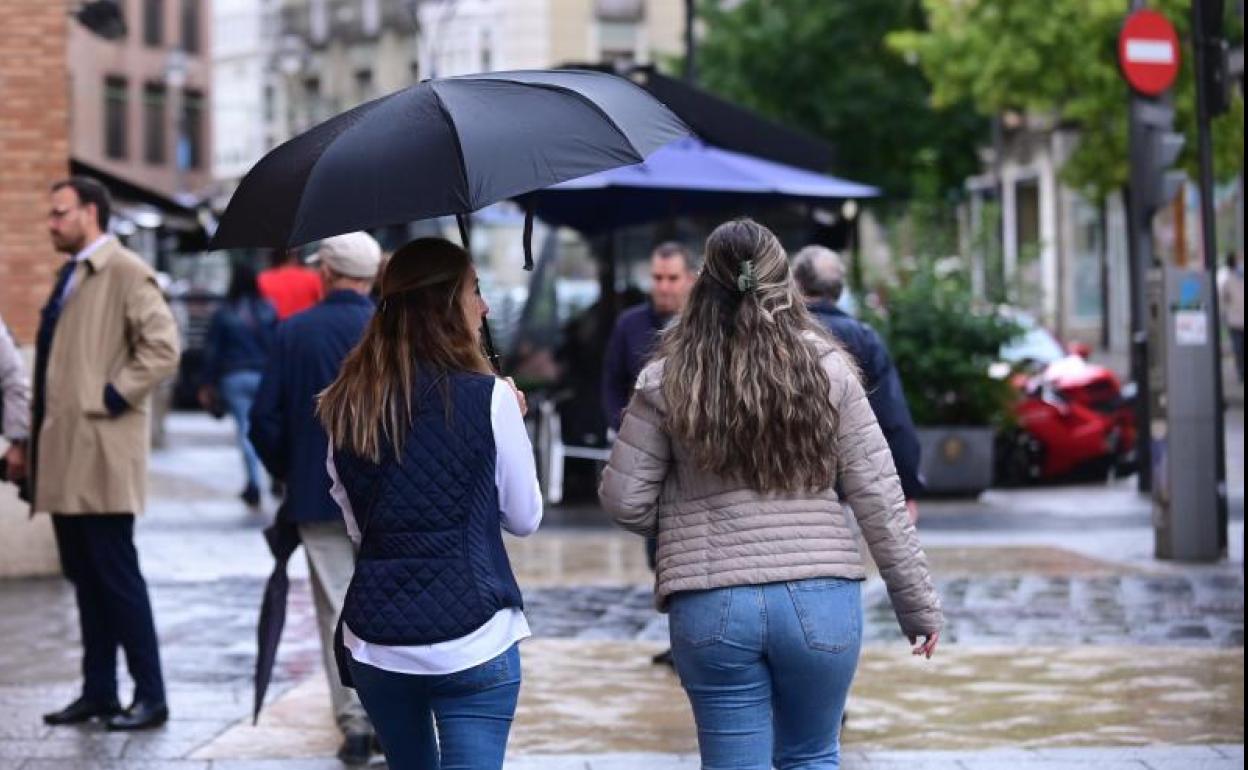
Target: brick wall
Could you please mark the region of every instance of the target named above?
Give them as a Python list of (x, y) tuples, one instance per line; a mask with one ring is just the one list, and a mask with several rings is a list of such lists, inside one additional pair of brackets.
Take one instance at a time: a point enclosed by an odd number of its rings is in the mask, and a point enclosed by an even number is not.
[(0, 314), (22, 343), (33, 342), (38, 312), (51, 286), (53, 274), (60, 260), (51, 246), (46, 229), (48, 184), (67, 173), (69, 162), (69, 97), (66, 46), (67, 26), (70, 22), (67, 0), (0, 0), (0, 30), (5, 30), (0, 45)]

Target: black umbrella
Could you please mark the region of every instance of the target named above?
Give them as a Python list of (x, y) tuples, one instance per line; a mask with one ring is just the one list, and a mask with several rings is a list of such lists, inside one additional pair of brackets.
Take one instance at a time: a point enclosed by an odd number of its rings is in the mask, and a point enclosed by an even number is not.
[(257, 722), (271, 678), (277, 651), (285, 622), (289, 584), (287, 565), (291, 556), (301, 543), (296, 525), (287, 518), (284, 505), (279, 510), (274, 523), (264, 530), (264, 536), (275, 559), (274, 569), (266, 585), (262, 600), (257, 636), (258, 648), (254, 684), (253, 725)]
[[(687, 126), (661, 103), (627, 79), (605, 73), (574, 70), (491, 73), (426, 81), (336, 116), (271, 151), (245, 176), (225, 211), (211, 244), (213, 248), (294, 246), (345, 232), (448, 215), (464, 215), (490, 204), (599, 171), (640, 162), (660, 146), (691, 133)], [(529, 243), (526, 238), (526, 268), (531, 266)]]

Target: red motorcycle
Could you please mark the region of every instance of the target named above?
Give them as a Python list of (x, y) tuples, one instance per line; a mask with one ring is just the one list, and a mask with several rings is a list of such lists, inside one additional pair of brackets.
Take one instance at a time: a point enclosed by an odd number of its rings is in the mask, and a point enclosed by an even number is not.
[(1135, 384), (1123, 385), (1111, 369), (1088, 362), (1086, 345), (1064, 350), (1048, 331), (1024, 318), (1022, 323), (1027, 330), (1021, 339), (1002, 350), (1002, 358), (1016, 370), (1012, 380), (1021, 394), (1014, 407), (1015, 426), (998, 437), (996, 468), (997, 483), (1012, 485), (1042, 482), (1095, 479), (1131, 474), (1135, 470), (1137, 433), (1134, 415)]

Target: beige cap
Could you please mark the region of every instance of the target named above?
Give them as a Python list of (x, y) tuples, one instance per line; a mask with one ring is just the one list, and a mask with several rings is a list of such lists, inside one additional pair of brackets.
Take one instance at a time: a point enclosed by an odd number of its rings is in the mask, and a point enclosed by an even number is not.
[(316, 252), (309, 261), (312, 264), (322, 263), (334, 272), (345, 277), (359, 279), (371, 279), (376, 277), (381, 263), (381, 249), (377, 241), (365, 232), (352, 232), (323, 239)]

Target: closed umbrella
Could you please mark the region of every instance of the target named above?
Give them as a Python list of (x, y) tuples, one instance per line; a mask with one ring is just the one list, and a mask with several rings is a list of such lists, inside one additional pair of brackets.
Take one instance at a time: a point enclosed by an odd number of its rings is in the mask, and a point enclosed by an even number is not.
[(287, 570), (289, 559), (301, 543), (296, 525), (288, 518), (283, 504), (273, 524), (264, 530), (264, 536), (275, 561), (274, 569), (265, 587), (257, 631), (257, 656), (254, 680), (253, 724), (257, 721), (270, 682), (278, 648), (285, 622), (289, 585)]

